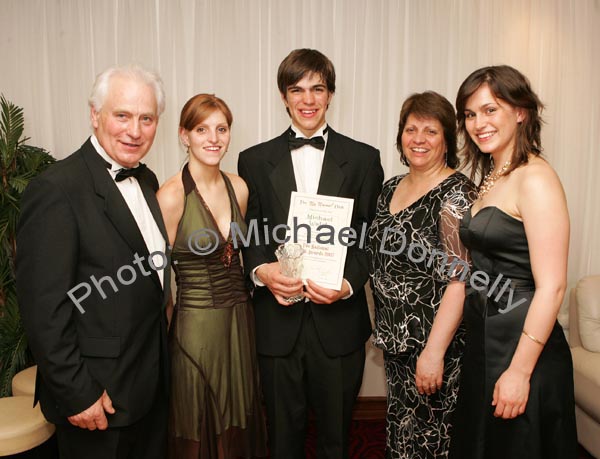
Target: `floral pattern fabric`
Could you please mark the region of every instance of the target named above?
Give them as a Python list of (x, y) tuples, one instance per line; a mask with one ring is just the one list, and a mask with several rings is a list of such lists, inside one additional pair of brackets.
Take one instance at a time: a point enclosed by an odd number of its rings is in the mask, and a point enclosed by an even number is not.
[(387, 458), (410, 459), (447, 458), (450, 436), (450, 419), (456, 405), (461, 356), (464, 345), (464, 330), (460, 327), (446, 353), (443, 388), (432, 396), (419, 395), (415, 381), (416, 360), (426, 343), (446, 286), (450, 281), (461, 281), (468, 272), (468, 254), (461, 242), (458, 231), (462, 217), (476, 197), (475, 187), (465, 176), (457, 172), (448, 177), (412, 204), (394, 214), (390, 213), (389, 205), (395, 190), (406, 175), (394, 177), (385, 183), (377, 205), (377, 214), (370, 228), (368, 248), (372, 286), (375, 300), (375, 326), (373, 343), (384, 351), (388, 396), (387, 431)]

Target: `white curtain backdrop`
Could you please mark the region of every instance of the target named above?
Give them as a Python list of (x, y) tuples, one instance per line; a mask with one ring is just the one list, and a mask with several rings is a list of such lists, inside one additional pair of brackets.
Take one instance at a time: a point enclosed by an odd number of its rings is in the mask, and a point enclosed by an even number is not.
[[(600, 0), (103, 0), (0, 0), (0, 93), (25, 109), (26, 129), (31, 144), (44, 147), (61, 159), (79, 147), (90, 132), (87, 98), (95, 75), (110, 65), (135, 62), (158, 71), (164, 80), (168, 103), (153, 148), (146, 161), (162, 181), (176, 172), (186, 159), (176, 137), (179, 112), (185, 101), (198, 92), (212, 92), (226, 100), (234, 114), (233, 140), (222, 168), (235, 172), (238, 151), (281, 133), (289, 123), (276, 87), (276, 70), (281, 60), (295, 47), (319, 48), (333, 61), (337, 72), (337, 90), (327, 119), (336, 130), (380, 148), (386, 179), (402, 171), (394, 145), (400, 106), (409, 94), (430, 89), (442, 93), (453, 103), (459, 85), (470, 72), (484, 65), (511, 64), (527, 75), (546, 106), (543, 139), (546, 156), (561, 178), (568, 198), (572, 227), (569, 269), (570, 287), (582, 276), (600, 272), (600, 179), (600, 156), (596, 150), (600, 142)], [(380, 354), (370, 353), (362, 395), (381, 395), (384, 389)]]

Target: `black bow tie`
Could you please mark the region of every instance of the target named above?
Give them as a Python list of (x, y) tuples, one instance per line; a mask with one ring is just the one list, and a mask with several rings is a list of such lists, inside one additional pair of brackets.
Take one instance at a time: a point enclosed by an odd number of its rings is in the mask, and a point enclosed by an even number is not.
[[(118, 170), (114, 181), (118, 182), (122, 181), (130, 177), (134, 177), (138, 179), (147, 167), (145, 164), (141, 163), (135, 168), (122, 168)], [(112, 167), (110, 163), (106, 161), (107, 169)]]
[[(325, 146), (325, 141), (324, 137), (320, 136), (309, 138), (297, 137), (294, 131), (290, 128), (288, 141), (289, 149), (292, 150), (297, 149), (305, 145), (310, 145), (320, 150), (324, 150)], [(325, 129), (324, 133), (328, 131)]]

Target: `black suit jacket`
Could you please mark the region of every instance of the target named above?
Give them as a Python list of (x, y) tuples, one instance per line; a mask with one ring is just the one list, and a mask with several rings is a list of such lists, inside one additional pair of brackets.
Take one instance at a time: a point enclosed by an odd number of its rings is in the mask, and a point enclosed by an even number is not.
[[(160, 387), (167, 389), (166, 317), (165, 310), (171, 269), (164, 269), (164, 290), (155, 270), (148, 265), (148, 250), (132, 214), (101, 158), (88, 139), (78, 151), (54, 165), (31, 182), (23, 195), (17, 240), (17, 285), (18, 299), (27, 337), (37, 365), (36, 396), (47, 419), (54, 423), (68, 423), (67, 417), (79, 413), (93, 404), (106, 389), (117, 413), (108, 416), (110, 427), (129, 425), (149, 411)], [(167, 240), (166, 232), (155, 195), (158, 185), (155, 175), (149, 169), (138, 179), (145, 198), (163, 236)], [(84, 284), (90, 287), (89, 296), (80, 303), (86, 313), (81, 313), (69, 296), (69, 290), (78, 299), (88, 291)], [(144, 269), (134, 263), (135, 253), (145, 262), (138, 262)]]
[[(256, 321), (256, 340), (258, 353), (271, 356), (285, 356), (293, 350), (299, 331), (304, 308), (311, 308), (320, 341), (326, 353), (331, 357), (348, 354), (362, 347), (371, 332), (371, 327), (364, 287), (368, 277), (367, 253), (355, 245), (348, 248), (344, 276), (352, 286), (354, 293), (350, 298), (328, 305), (301, 302), (288, 307), (281, 306), (266, 287), (256, 288), (253, 295)], [(355, 199), (351, 225), (359, 235), (364, 222), (370, 225), (376, 210), (376, 202), (382, 186), (383, 174), (378, 150), (342, 135), (329, 128), (328, 139), (318, 189), (319, 194)], [(297, 190), (291, 157), (287, 141), (288, 137), (287, 130), (281, 136), (243, 151), (239, 156), (238, 169), (240, 176), (247, 182), (250, 192), (246, 220), (249, 225), (255, 218), (260, 229), (266, 224), (270, 232), (275, 225), (287, 223), (291, 192)], [(263, 231), (259, 231), (260, 241), (243, 250), (245, 270), (248, 275), (260, 264), (276, 261), (275, 252), (278, 244), (271, 239), (266, 244)]]

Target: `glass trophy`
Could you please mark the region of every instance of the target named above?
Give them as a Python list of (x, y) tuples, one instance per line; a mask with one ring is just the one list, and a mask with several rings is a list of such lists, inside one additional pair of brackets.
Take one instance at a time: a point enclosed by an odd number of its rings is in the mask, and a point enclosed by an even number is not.
[[(301, 278), (303, 267), (303, 258), (304, 250), (301, 244), (295, 243), (287, 243), (279, 246), (275, 252), (275, 254), (279, 262), (281, 274), (291, 278)], [(292, 303), (298, 302), (304, 300), (304, 295), (300, 294), (285, 299), (287, 302)]]

